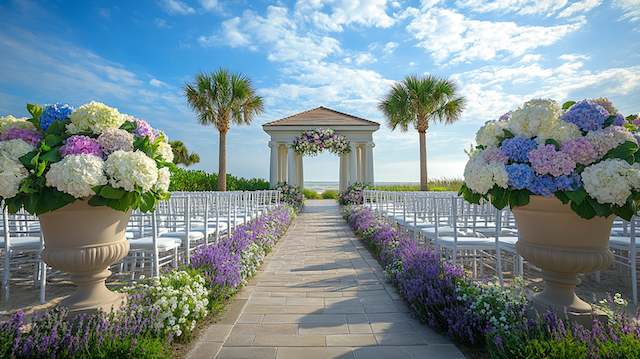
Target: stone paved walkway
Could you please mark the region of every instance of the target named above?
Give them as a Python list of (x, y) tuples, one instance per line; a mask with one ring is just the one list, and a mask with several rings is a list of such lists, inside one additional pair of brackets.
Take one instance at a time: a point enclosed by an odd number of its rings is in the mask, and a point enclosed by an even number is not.
[(260, 272), (239, 294), (220, 322), (206, 329), (187, 357), (228, 359), (235, 358), (303, 359), (326, 358), (356, 359), (375, 358), (448, 358), (463, 358), (461, 352), (447, 339), (412, 318), (407, 307), (392, 287), (385, 282), (381, 267), (351, 231), (340, 215), (338, 206), (332, 201), (308, 201), (303, 214), (298, 217), (285, 237), (268, 257)]

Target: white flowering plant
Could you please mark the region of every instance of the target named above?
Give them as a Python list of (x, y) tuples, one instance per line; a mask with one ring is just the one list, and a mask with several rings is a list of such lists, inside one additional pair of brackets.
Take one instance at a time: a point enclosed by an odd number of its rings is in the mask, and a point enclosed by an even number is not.
[(116, 109), (98, 102), (90, 102), (75, 109), (67, 104), (39, 105), (26, 105), (31, 118), (0, 117), (0, 198), (13, 214), (23, 207), (27, 212), (37, 215), (58, 209), (77, 200), (86, 200), (91, 206), (107, 206), (120, 211), (139, 209), (146, 212), (153, 210), (158, 200), (167, 199), (173, 156), (166, 134), (154, 129), (145, 121), (121, 113)]
[(490, 201), (496, 208), (501, 209), (508, 205), (512, 208), (528, 204), (530, 195), (554, 197), (567, 204), (582, 218), (589, 219), (596, 216), (607, 217), (614, 214), (628, 220), (637, 212), (640, 199), (640, 159), (638, 127), (640, 122), (636, 116), (623, 117), (606, 98), (571, 101), (562, 104), (550, 99), (536, 99), (528, 101), (515, 110), (504, 115), (499, 120), (486, 122), (476, 133), (476, 146), (469, 152), (470, 158), (464, 169), (464, 183), (459, 192), (468, 202), (477, 203), (484, 199)]
[(209, 291), (206, 286), (205, 278), (195, 270), (175, 270), (167, 273), (158, 278), (143, 281), (125, 289), (131, 295), (130, 300), (134, 302), (140, 310), (155, 318), (155, 329), (176, 338), (188, 338), (198, 322), (208, 315)]
[(313, 130), (304, 131), (301, 135), (294, 139), (292, 147), (296, 153), (313, 156), (317, 155), (325, 149), (338, 155), (344, 154), (350, 152), (350, 146), (349, 142), (345, 136), (338, 134), (332, 129), (315, 129)]

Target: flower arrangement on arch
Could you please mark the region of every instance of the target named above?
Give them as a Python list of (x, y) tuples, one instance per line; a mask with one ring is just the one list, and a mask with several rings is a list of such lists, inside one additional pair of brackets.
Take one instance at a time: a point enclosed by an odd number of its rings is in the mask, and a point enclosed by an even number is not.
[(166, 135), (160, 131), (154, 129), (145, 121), (121, 113), (116, 109), (98, 102), (90, 102), (75, 109), (67, 104), (40, 105), (27, 104), (31, 118), (0, 117), (0, 198), (12, 213), (24, 208), (27, 212), (38, 215), (61, 208), (77, 200), (87, 200), (92, 206), (107, 206), (120, 211), (135, 209), (150, 211), (154, 209), (157, 201), (167, 198), (173, 154)]
[(292, 147), (296, 153), (304, 155), (309, 155), (313, 156), (317, 155), (324, 150), (328, 150), (337, 155), (345, 154), (350, 152), (350, 146), (349, 142), (345, 136), (338, 134), (332, 129), (315, 129), (303, 132), (299, 137), (295, 138)]
[(489, 200), (496, 208), (501, 209), (508, 205), (515, 207), (528, 204), (530, 195), (550, 197), (554, 196), (564, 203), (569, 204), (574, 212), (583, 218), (588, 219), (598, 216), (607, 217), (614, 214), (628, 220), (637, 212), (637, 202), (640, 198), (640, 153), (638, 143), (636, 116), (623, 117), (606, 98), (567, 102), (562, 105), (551, 99), (536, 99), (528, 101), (514, 111), (503, 115), (499, 120), (487, 122), (476, 134), (477, 146), (472, 150), (464, 171), (464, 183), (459, 193), (470, 203), (479, 203), (481, 199)]

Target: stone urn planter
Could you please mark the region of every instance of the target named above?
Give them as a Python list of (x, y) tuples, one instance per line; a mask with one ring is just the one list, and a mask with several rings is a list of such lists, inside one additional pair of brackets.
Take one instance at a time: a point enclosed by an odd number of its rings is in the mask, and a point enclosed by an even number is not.
[(528, 205), (512, 208), (520, 236), (516, 246), (519, 254), (542, 270), (544, 282), (544, 290), (534, 296), (534, 303), (543, 308), (549, 308), (561, 312), (580, 314), (593, 313), (592, 307), (575, 294), (578, 273), (587, 273), (607, 268), (613, 262), (613, 256), (607, 247), (614, 216), (606, 217), (595, 217), (589, 220), (581, 218), (567, 205), (555, 198), (547, 198), (540, 196), (531, 196)]
[(98, 310), (110, 311), (118, 308), (125, 302), (126, 298), (124, 294), (112, 292), (105, 286), (105, 280), (110, 276), (111, 272), (108, 267), (126, 256), (129, 250), (129, 244), (125, 237), (125, 232), (131, 211), (123, 212), (117, 211), (108, 207), (92, 207), (86, 201), (78, 200), (66, 206), (39, 216), (45, 246), (43, 254), (44, 261), (52, 267), (70, 274), (72, 280), (77, 286), (76, 292), (61, 302), (61, 306), (68, 307), (70, 312), (86, 312)]

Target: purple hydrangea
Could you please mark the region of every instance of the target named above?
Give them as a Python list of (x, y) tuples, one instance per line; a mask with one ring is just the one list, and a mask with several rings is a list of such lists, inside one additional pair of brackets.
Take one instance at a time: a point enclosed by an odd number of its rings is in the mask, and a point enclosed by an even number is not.
[(62, 121), (68, 119), (75, 108), (67, 104), (57, 103), (45, 106), (42, 113), (39, 118), (40, 122), (40, 126), (45, 132), (51, 125), (51, 124), (57, 121)]
[(618, 113), (617, 113), (613, 122), (613, 125), (616, 126), (623, 126), (625, 122), (625, 118), (622, 114)]
[(537, 148), (538, 145), (536, 141), (532, 139), (523, 137), (515, 137), (506, 139), (502, 142), (501, 147), (502, 152), (510, 159), (517, 162), (527, 162), (529, 152)]
[(583, 131), (594, 131), (603, 128), (604, 123), (609, 115), (606, 109), (597, 103), (591, 100), (583, 100), (574, 104), (566, 113), (562, 115), (561, 119), (569, 123), (574, 124)]
[(510, 120), (512, 116), (512, 112), (510, 111), (506, 113), (499, 117), (498, 121), (508, 121)]
[(149, 139), (153, 141), (156, 137), (156, 133), (153, 128), (149, 125), (149, 123), (144, 120), (140, 119), (136, 119), (135, 122), (136, 127), (134, 131), (134, 134), (139, 137), (145, 137), (145, 136), (149, 137)]
[(575, 168), (576, 162), (562, 152), (556, 150), (555, 146), (551, 145), (542, 145), (529, 153), (529, 160), (533, 168), (538, 174), (543, 175), (550, 174), (556, 177), (558, 176), (571, 174)]
[(514, 164), (510, 164), (505, 166), (508, 176), (508, 183), (511, 188), (518, 189), (524, 189), (529, 187), (533, 178), (535, 175), (530, 165), (526, 164), (521, 164), (518, 163)]
[(66, 140), (64, 145), (60, 147), (59, 151), (63, 158), (64, 157), (71, 155), (87, 154), (92, 155), (99, 157), (103, 157), (103, 152), (100, 145), (97, 140), (91, 138), (87, 136), (81, 135), (75, 135), (70, 137)]
[(31, 129), (27, 129), (14, 127), (3, 132), (0, 136), (0, 141), (4, 141), (16, 139), (20, 139), (33, 146), (35, 146), (39, 143), (42, 138), (41, 134)]
[(533, 193), (537, 195), (541, 195), (547, 197), (552, 196), (555, 191), (557, 190), (557, 186), (556, 182), (553, 177), (546, 175), (541, 176), (533, 176), (529, 185), (528, 189)]
[(588, 165), (596, 161), (599, 157), (598, 152), (591, 142), (587, 138), (583, 137), (579, 137), (568, 141), (562, 144), (561, 151), (570, 157), (574, 161), (579, 164)]
[(483, 153), (483, 158), (485, 162), (489, 164), (494, 163), (500, 163), (504, 164), (508, 162), (508, 158), (501, 149), (497, 148), (488, 148), (490, 149), (486, 149)]

